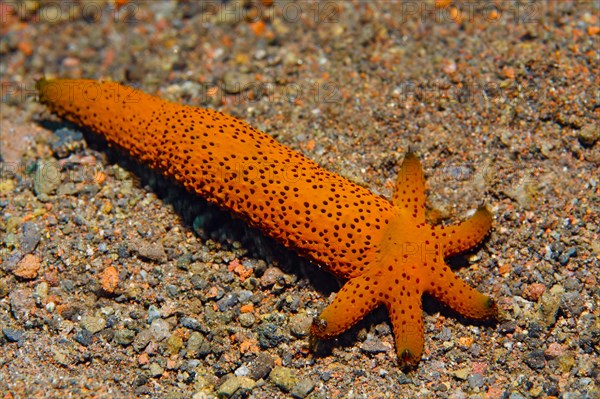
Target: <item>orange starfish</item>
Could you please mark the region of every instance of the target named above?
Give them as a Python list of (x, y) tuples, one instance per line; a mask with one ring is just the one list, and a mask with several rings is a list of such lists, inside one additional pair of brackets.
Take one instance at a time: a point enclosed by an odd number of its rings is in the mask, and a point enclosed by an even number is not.
[(285, 245), (317, 263), (341, 279), (348, 280), (331, 303), (314, 322), (311, 333), (319, 339), (334, 336), (348, 329), (378, 305), (385, 304), (390, 314), (400, 363), (405, 366), (417, 364), (423, 351), (422, 294), (429, 293), (462, 315), (481, 320), (494, 318), (498, 313), (494, 302), (458, 279), (444, 262), (445, 258), (473, 247), (486, 236), (491, 226), (491, 214), (483, 207), (464, 223), (447, 226), (434, 226), (427, 223), (425, 216), (425, 187), (422, 167), (417, 157), (409, 153), (402, 164), (394, 195), (391, 202), (323, 168), (238, 119), (216, 111), (171, 103), (116, 83), (59, 79), (39, 81), (37, 85), (41, 101), (60, 116), (90, 129), (190, 190), (221, 206)]

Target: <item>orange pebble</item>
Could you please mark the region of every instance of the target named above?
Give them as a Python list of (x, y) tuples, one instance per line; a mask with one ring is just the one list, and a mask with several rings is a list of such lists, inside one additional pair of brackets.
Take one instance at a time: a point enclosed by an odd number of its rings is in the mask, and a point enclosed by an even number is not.
[(261, 20), (259, 20), (250, 24), (250, 27), (255, 35), (257, 36), (261, 36), (264, 33), (266, 26), (265, 22)]
[(254, 305), (252, 304), (248, 304), (240, 307), (240, 312), (243, 313), (249, 313), (254, 311)]
[(111, 294), (115, 291), (119, 282), (119, 278), (118, 273), (115, 267), (111, 266), (105, 268), (103, 272), (101, 273), (100, 278), (101, 286), (104, 291)]
[(32, 44), (28, 41), (20, 41), (17, 46), (20, 51), (25, 55), (28, 56), (32, 55), (33, 51), (33, 49)]
[(27, 254), (22, 260), (18, 262), (16, 267), (13, 273), (18, 277), (28, 280), (35, 279), (41, 266), (41, 260), (38, 256), (31, 254)]

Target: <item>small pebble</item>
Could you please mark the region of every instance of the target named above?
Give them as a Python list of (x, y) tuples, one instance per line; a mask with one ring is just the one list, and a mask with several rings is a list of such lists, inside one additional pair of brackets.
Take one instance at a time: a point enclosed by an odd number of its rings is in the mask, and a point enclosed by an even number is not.
[(186, 357), (191, 358), (203, 357), (209, 354), (211, 349), (209, 344), (201, 333), (194, 331), (190, 336), (187, 342), (186, 349)]
[(247, 74), (237, 72), (237, 71), (230, 70), (226, 72), (223, 77), (224, 89), (226, 93), (233, 94), (237, 94), (252, 88), (251, 84), (253, 81), (252, 76)]
[(555, 293), (546, 291), (542, 296), (540, 302), (540, 315), (543, 323), (547, 326), (553, 326), (556, 322), (556, 318), (561, 302), (561, 296), (559, 293)]
[(577, 292), (570, 291), (572, 292), (567, 292), (562, 295), (560, 303), (560, 308), (566, 312), (570, 315), (574, 317), (578, 317), (582, 313), (585, 308), (585, 305), (582, 296)]
[(439, 334), (435, 337), (438, 339), (442, 341), (448, 341), (452, 339), (452, 333), (451, 329), (447, 327), (443, 327)]
[[(468, 399), (467, 395), (462, 389), (458, 388), (453, 392), (451, 396), (448, 397), (448, 399)], [(448, 388), (445, 384), (439, 384), (438, 387), (443, 386), (446, 390), (447, 392)], [(481, 398), (476, 396), (471, 399), (483, 399)], [(443, 390), (440, 391), (444, 392)]]
[[(5, 270), (11, 272), (22, 259), (24, 255), (21, 251), (14, 251), (14, 252), (4, 259), (1, 265), (3, 270)], [(9, 237), (12, 236), (14, 237), (14, 234), (7, 234), (5, 240), (5, 241), (9, 240)]]
[(225, 397), (229, 398), (236, 394), (236, 397), (247, 397), (252, 389), (257, 385), (251, 378), (240, 376), (232, 376), (223, 383), (217, 390), (217, 394), (221, 397)]
[(529, 300), (537, 302), (545, 291), (546, 289), (545, 285), (538, 283), (534, 283), (529, 285), (524, 289), (523, 293), (523, 297)]
[(93, 334), (89, 331), (83, 328), (78, 330), (74, 336), (74, 340), (80, 344), (84, 346), (89, 346), (92, 342)]
[(360, 349), (365, 352), (373, 354), (378, 353), (383, 353), (388, 351), (391, 349), (389, 346), (378, 339), (374, 338), (369, 338), (361, 344)]
[(471, 368), (469, 367), (465, 367), (467, 368), (462, 368), (454, 371), (452, 374), (454, 377), (460, 380), (466, 380), (470, 374), (471, 372)]
[(0, 298), (3, 298), (8, 295), (9, 291), (8, 285), (5, 280), (0, 280)]
[(303, 337), (309, 334), (312, 323), (312, 318), (304, 313), (300, 313), (295, 315), (290, 318), (289, 326), (291, 333), (298, 337)]
[(539, 339), (542, 335), (544, 331), (544, 327), (540, 325), (535, 322), (530, 322), (527, 327), (528, 331), (528, 337), (536, 339)]
[(134, 242), (130, 248), (133, 251), (139, 254), (140, 258), (158, 263), (163, 263), (167, 260), (167, 256), (164, 247), (161, 242), (157, 242), (137, 241), (139, 242)]
[(14, 290), (10, 292), (9, 297), (11, 307), (11, 311), (16, 320), (23, 320), (28, 319), (31, 309), (35, 308), (35, 303), (31, 289), (20, 289), (18, 290)]
[(70, 362), (70, 360), (68, 354), (61, 350), (60, 350), (53, 348), (52, 351), (52, 357), (54, 361), (63, 366), (68, 366)]
[(145, 365), (149, 363), (149, 357), (147, 353), (141, 353), (138, 357), (138, 364), (141, 365)]
[(590, 123), (582, 128), (578, 133), (577, 137), (580, 143), (585, 147), (592, 147), (600, 138), (600, 130), (596, 124)]
[(149, 367), (149, 370), (150, 376), (156, 378), (162, 376), (163, 372), (164, 374), (164, 369), (157, 363), (151, 363)]
[(150, 325), (155, 319), (157, 319), (161, 318), (161, 314), (159, 309), (154, 305), (150, 305), (148, 309), (148, 316), (147, 321)]
[(201, 363), (201, 361), (197, 359), (193, 359), (184, 363), (182, 367), (182, 370), (184, 370), (190, 373), (194, 372), (194, 371)]
[(294, 386), (298, 381), (295, 371), (289, 368), (284, 367), (280, 366), (275, 366), (271, 371), (269, 375), (270, 380), (281, 389), (286, 392), (290, 392)]
[(40, 231), (38, 227), (35, 223), (31, 222), (25, 222), (23, 225), (23, 233), (19, 241), (19, 245), (22, 253), (29, 254), (34, 251), (41, 239), (41, 235)]
[(504, 334), (511, 334), (515, 332), (517, 325), (516, 321), (507, 321), (502, 323), (499, 327), (500, 332)]
[(31, 254), (26, 254), (23, 258), (17, 265), (15, 269), (13, 270), (13, 274), (20, 278), (28, 280), (35, 279), (41, 266), (41, 260), (38, 256)]
[(89, 316), (84, 316), (81, 320), (80, 324), (82, 328), (90, 332), (92, 335), (104, 329), (106, 325), (106, 321), (103, 317)]
[(275, 267), (269, 267), (264, 273), (260, 279), (260, 283), (262, 287), (269, 287), (273, 285), (277, 282), (278, 282), (281, 277), (282, 279), (284, 274), (279, 268)]
[(481, 388), (484, 384), (484, 379), (482, 375), (477, 373), (475, 373), (468, 376), (467, 379), (469, 385), (472, 389), (477, 388)]
[(188, 317), (183, 317), (180, 321), (181, 325), (185, 327), (194, 331), (203, 331), (202, 325), (201, 324), (197, 319)]
[(480, 345), (476, 343), (474, 343), (469, 349), (469, 353), (474, 357), (479, 357), (482, 351), (482, 349)]
[(166, 341), (167, 345), (167, 349), (169, 354), (174, 355), (178, 354), (181, 349), (183, 346), (183, 341), (182, 339), (179, 335), (173, 334)]
[(172, 298), (177, 298), (179, 295), (179, 289), (176, 285), (172, 284), (167, 284), (166, 288), (169, 296)]
[(114, 336), (114, 340), (117, 344), (121, 345), (126, 346), (130, 344), (134, 341), (135, 337), (135, 331), (128, 329), (122, 329), (116, 331)]
[(576, 249), (574, 248), (569, 248), (568, 250), (561, 254), (558, 258), (559, 263), (563, 266), (566, 266), (569, 262), (570, 258), (575, 257), (577, 253)]
[(256, 317), (251, 313), (243, 313), (239, 315), (239, 319), (240, 323), (243, 327), (248, 328), (252, 326), (255, 322), (256, 321)]
[(136, 352), (141, 352), (148, 345), (152, 338), (152, 333), (149, 329), (145, 329), (141, 331), (136, 335), (136, 336), (133, 343), (133, 347)]
[(245, 303), (250, 300), (251, 300), (252, 296), (254, 295), (252, 291), (246, 290), (240, 290), (238, 294), (238, 299), (240, 303)]
[(548, 347), (544, 352), (545, 357), (550, 360), (556, 358), (561, 355), (564, 354), (564, 349), (562, 345), (558, 343), (551, 343)]
[(168, 338), (170, 335), (170, 328), (167, 322), (162, 319), (155, 319), (151, 324), (150, 328), (153, 338), (157, 341), (161, 341)]
[(249, 367), (249, 376), (254, 380), (264, 379), (271, 371), (274, 366), (274, 362), (273, 358), (269, 355), (263, 352), (260, 352), (255, 359), (250, 362)]
[(401, 385), (408, 384), (412, 384), (412, 379), (407, 375), (403, 373), (398, 376), (398, 381)]
[(262, 348), (272, 348), (276, 347), (280, 344), (288, 340), (286, 336), (282, 332), (280, 328), (273, 323), (265, 322), (258, 327), (258, 335), (259, 343)]
[(566, 291), (580, 291), (582, 286), (580, 282), (577, 278), (568, 278), (564, 283), (564, 287)]
[(246, 376), (248, 375), (250, 371), (247, 365), (242, 365), (235, 370), (234, 373), (237, 376)]
[(111, 266), (105, 268), (100, 275), (100, 282), (102, 289), (106, 292), (110, 294), (114, 293), (114, 292), (118, 285), (119, 281), (119, 276), (117, 271), (115, 267)]
[(24, 337), (24, 333), (22, 330), (3, 327), (2, 331), (4, 335), (9, 342), (20, 342)]
[(542, 369), (545, 367), (546, 363), (544, 355), (545, 354), (541, 351), (531, 351), (527, 356), (525, 360), (525, 363), (531, 368), (535, 370), (536, 369)]
[(43, 281), (36, 285), (35, 290), (35, 295), (40, 304), (44, 303), (48, 296), (48, 292), (49, 286), (47, 282)]
[(290, 392), (292, 397), (302, 399), (309, 395), (313, 390), (315, 386), (314, 382), (309, 379), (302, 379), (296, 383)]
[(61, 185), (62, 179), (61, 166), (56, 162), (39, 160), (37, 164), (34, 179), (34, 190), (37, 197), (41, 200), (46, 196), (54, 192)]
[(238, 303), (238, 295), (235, 293), (229, 293), (219, 300), (217, 302), (218, 309), (222, 312), (226, 312), (225, 311), (230, 309)]

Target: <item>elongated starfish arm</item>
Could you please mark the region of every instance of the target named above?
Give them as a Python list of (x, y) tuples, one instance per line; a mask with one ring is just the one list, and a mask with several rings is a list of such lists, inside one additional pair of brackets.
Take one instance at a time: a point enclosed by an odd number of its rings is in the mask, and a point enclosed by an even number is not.
[(434, 275), (428, 288), (425, 291), (461, 315), (472, 319), (481, 320), (487, 320), (496, 318), (498, 314), (498, 310), (496, 304), (493, 299), (480, 293), (480, 292), (469, 286), (460, 279), (450, 270), (448, 266), (444, 265), (441, 272)]
[(425, 184), (424, 175), (421, 163), (419, 159), (414, 153), (410, 152), (405, 157), (398, 174), (394, 194), (391, 202), (396, 206), (410, 211), (418, 224), (425, 220)]
[(375, 195), (368, 190), (322, 168), (311, 160), (276, 141), (270, 136), (231, 116), (212, 110), (172, 103), (116, 83), (66, 79), (48, 80), (37, 81), (40, 101), (46, 104), (53, 112), (106, 138), (108, 142), (117, 146), (166, 176), (173, 178), (189, 190), (226, 209), (276, 240), (321, 264), (326, 264), (332, 273), (341, 278), (364, 273), (363, 266), (376, 257), (374, 244), (385, 220), (390, 217), (392, 206), (386, 199)]
[(460, 223), (443, 227), (440, 239), (443, 250), (443, 256), (448, 257), (465, 251), (479, 244), (487, 235), (492, 225), (492, 216), (485, 206), (481, 206), (469, 219)]
[(396, 296), (386, 303), (392, 324), (395, 341), (395, 346), (399, 361), (402, 367), (412, 366), (418, 363), (422, 355), (424, 344), (424, 332), (421, 299), (421, 294), (415, 292), (409, 296), (405, 295), (409, 292), (404, 292), (402, 296)]
[(335, 336), (348, 329), (374, 309), (380, 303), (377, 299), (376, 294), (377, 283), (374, 284), (374, 276), (368, 274), (351, 279), (341, 288), (330, 305), (315, 320), (311, 328), (311, 334), (318, 338), (329, 338)]

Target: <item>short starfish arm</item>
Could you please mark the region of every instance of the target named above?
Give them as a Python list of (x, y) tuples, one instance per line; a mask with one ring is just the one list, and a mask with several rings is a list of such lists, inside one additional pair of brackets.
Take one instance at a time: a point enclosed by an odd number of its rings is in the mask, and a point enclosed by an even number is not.
[(422, 355), (424, 343), (424, 331), (421, 298), (419, 293), (414, 292), (409, 296), (403, 295), (392, 298), (386, 303), (393, 328), (397, 355), (402, 367), (412, 366), (418, 363)]
[(394, 194), (392, 200), (393, 205), (401, 208), (410, 210), (414, 218), (420, 221), (424, 221), (425, 215), (425, 184), (424, 175), (421, 163), (417, 156), (413, 152), (408, 152), (405, 157), (398, 174)]
[(482, 205), (470, 218), (463, 222), (457, 224), (442, 227), (442, 233), (440, 239), (443, 246), (443, 255), (446, 257), (463, 252), (475, 246), (481, 242), (489, 232), (492, 225), (492, 214)]
[(434, 275), (430, 284), (425, 291), (461, 315), (470, 318), (478, 320), (487, 320), (496, 318), (498, 314), (498, 310), (496, 304), (493, 299), (482, 294), (473, 288), (469, 286), (459, 278), (450, 270), (448, 266), (444, 265), (441, 272)]
[(335, 336), (348, 329), (365, 316), (371, 311), (380, 303), (376, 296), (377, 291), (376, 289), (377, 283), (372, 276), (364, 275), (349, 280), (340, 290), (336, 295), (332, 303), (315, 319), (311, 328), (311, 334), (318, 338), (329, 338)]

